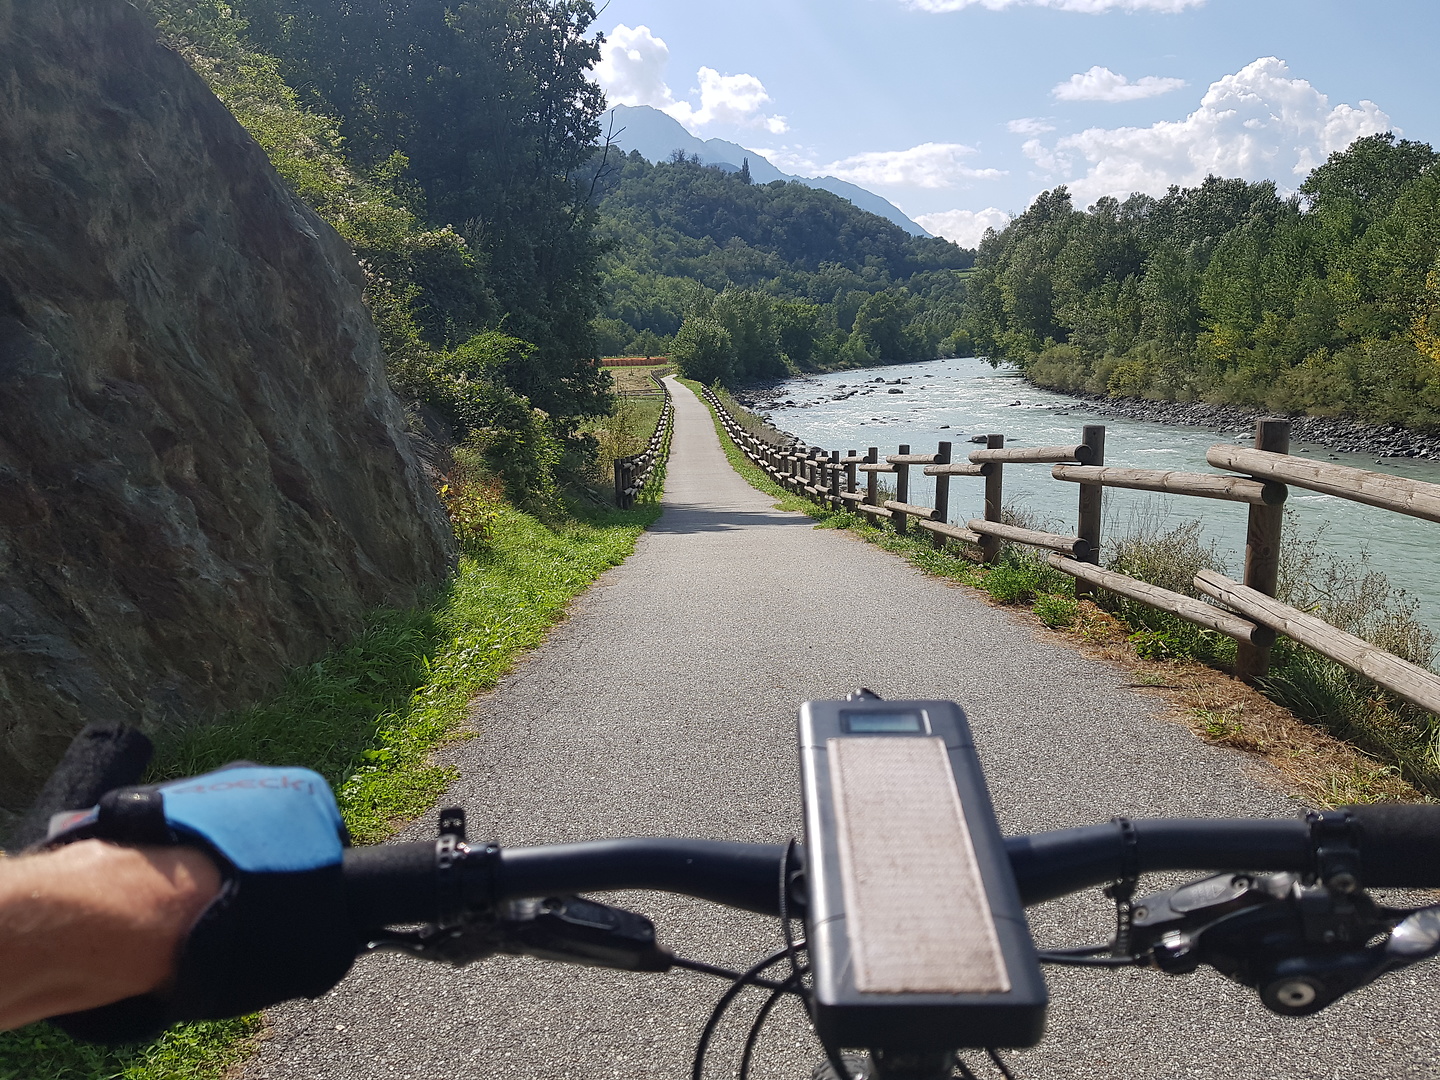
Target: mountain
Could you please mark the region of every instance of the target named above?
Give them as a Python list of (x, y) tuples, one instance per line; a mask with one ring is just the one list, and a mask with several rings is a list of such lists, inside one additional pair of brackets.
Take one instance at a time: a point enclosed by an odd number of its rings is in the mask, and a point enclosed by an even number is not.
[(689, 156), (698, 156), (701, 163), (738, 171), (747, 159), (753, 182), (793, 181), (838, 195), (862, 209), (887, 219), (914, 236), (928, 237), (932, 236), (887, 200), (865, 189), (834, 177), (809, 178), (784, 173), (758, 153), (731, 142), (718, 139), (702, 140), (693, 135), (672, 117), (652, 107), (618, 105), (602, 121), (602, 132), (613, 132), (612, 142), (626, 151), (636, 150), (653, 163), (667, 160), (675, 150), (682, 150)]

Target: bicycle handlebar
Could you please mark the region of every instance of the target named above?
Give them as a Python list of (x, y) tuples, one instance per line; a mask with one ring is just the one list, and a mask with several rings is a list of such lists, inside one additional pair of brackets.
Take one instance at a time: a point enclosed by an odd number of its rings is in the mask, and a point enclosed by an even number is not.
[[(481, 907), (493, 902), (546, 895), (633, 889), (668, 891), (772, 916), (779, 915), (779, 874), (785, 846), (706, 840), (632, 838), (512, 849), (480, 848), (459, 863), (454, 885), (459, 903)], [(1137, 873), (1167, 871), (1313, 872), (1318, 852), (1310, 823), (1301, 819), (1140, 819), (1010, 837), (1005, 842), (1023, 904), (1028, 906)], [(424, 841), (348, 850), (345, 857), (345, 877), (354, 920), (361, 926), (433, 921), (443, 900), (437, 891), (436, 842)], [(1373, 805), (1347, 808), (1359, 827), (1361, 876), (1365, 887), (1440, 887), (1440, 805)]]

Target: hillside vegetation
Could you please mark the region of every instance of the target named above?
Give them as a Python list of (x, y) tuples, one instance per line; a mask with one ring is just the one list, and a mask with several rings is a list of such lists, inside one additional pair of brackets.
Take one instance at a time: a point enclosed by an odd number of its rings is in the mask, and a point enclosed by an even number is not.
[(652, 165), (636, 152), (624, 156), (613, 150), (593, 163), (598, 206), (604, 312), (595, 325), (598, 346), (608, 355), (673, 353), (686, 373), (707, 382), (781, 374), (794, 368), (821, 368), (926, 359), (969, 348), (961, 328), (962, 271), (971, 265), (974, 254), (941, 239), (919, 238), (837, 196), (792, 182), (752, 183), (746, 171), (734, 172), (675, 155), (671, 161)]
[(1016, 364), (1036, 383), (1062, 390), (1182, 401), (1203, 400), (1315, 415), (1351, 414), (1372, 423), (1440, 428), (1440, 156), (1428, 145), (1381, 134), (1362, 138), (1315, 169), (1293, 197), (1281, 197), (1274, 183), (1212, 178), (1193, 189), (1172, 188), (1165, 197), (1103, 198), (1086, 211), (1076, 210), (1065, 187), (1044, 193), (1003, 231), (983, 240), (965, 300), (965, 326), (980, 353)]
[(609, 394), (590, 329), (600, 298), (593, 210), (579, 173), (592, 154), (604, 97), (587, 76), (599, 45), (586, 35), (595, 12), (586, 0), (475, 0), (449, 18), (441, 5), (416, 1), (354, 6), (328, 0), (145, 1), (168, 44), (183, 54), (263, 148), (291, 187), (352, 245), (366, 277), (365, 296), (388, 354), (391, 379), (402, 394), (440, 412), (459, 440), (474, 439), (515, 499), (523, 501), (553, 490), (556, 473), (579, 470), (592, 447), (575, 433), (582, 418), (608, 412)]

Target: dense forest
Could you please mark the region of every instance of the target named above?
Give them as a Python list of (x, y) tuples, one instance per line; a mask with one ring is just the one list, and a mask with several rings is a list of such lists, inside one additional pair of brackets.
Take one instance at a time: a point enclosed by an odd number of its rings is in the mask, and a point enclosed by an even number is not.
[(674, 352), (678, 361), (699, 379), (724, 381), (779, 374), (797, 367), (821, 368), (926, 359), (969, 347), (960, 325), (963, 290), (959, 273), (973, 263), (973, 254), (941, 239), (919, 238), (835, 195), (792, 182), (751, 183), (747, 167), (735, 172), (676, 156), (653, 166), (636, 152), (624, 157), (612, 151), (595, 160), (604, 310), (594, 327), (604, 354)]
[(1173, 188), (1162, 198), (1101, 199), (1087, 211), (1076, 210), (1065, 187), (1043, 194), (1002, 232), (987, 234), (966, 284), (965, 325), (981, 354), (1017, 365), (1037, 384), (1069, 391), (1172, 400), (1204, 400), (1314, 415), (1349, 414), (1377, 424), (1440, 428), (1440, 156), (1428, 145), (1380, 134), (1362, 138), (1315, 169), (1292, 197), (1280, 197), (1274, 183), (1212, 178), (1192, 189)]
[(606, 413), (611, 399), (590, 328), (600, 300), (599, 251), (587, 167), (594, 153), (604, 97), (588, 76), (599, 55), (589, 0), (476, 0), (453, 9), (429, 0), (360, 4), (330, 0), (146, 0), (165, 40), (189, 60), (263, 148), (291, 187), (353, 246), (366, 276), (365, 296), (388, 354), (392, 379), (402, 394), (439, 412), (459, 439), (475, 440), (514, 496), (553, 486), (555, 473), (582, 462), (590, 447), (576, 432), (581, 418)]

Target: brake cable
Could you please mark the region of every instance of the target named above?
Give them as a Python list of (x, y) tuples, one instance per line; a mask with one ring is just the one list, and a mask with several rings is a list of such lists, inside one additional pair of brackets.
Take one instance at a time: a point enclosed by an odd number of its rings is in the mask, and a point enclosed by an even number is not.
[(729, 1007), (747, 985), (763, 971), (786, 958), (790, 951), (788, 948), (780, 950), (755, 964), (734, 981), (717, 1002), (701, 1032), (692, 1063), (692, 1080), (703, 1080), (704, 1063), (710, 1042), (720, 1021)]
[(753, 1053), (762, 1029), (770, 1013), (787, 992), (795, 992), (804, 973), (808, 972), (808, 968), (801, 968), (797, 973), (793, 974), (774, 990), (762, 1005), (750, 1027), (743, 1049), (737, 1080), (748, 1080)]

